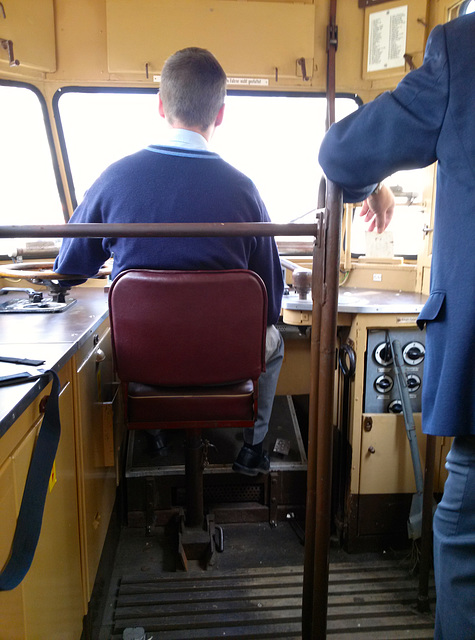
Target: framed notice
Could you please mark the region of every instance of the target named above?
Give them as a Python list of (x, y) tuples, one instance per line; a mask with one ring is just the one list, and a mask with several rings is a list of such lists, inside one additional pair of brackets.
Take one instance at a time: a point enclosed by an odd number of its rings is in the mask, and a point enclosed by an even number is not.
[(405, 66), (404, 55), (406, 51), (407, 19), (408, 6), (403, 6), (370, 13), (369, 18), (367, 47), (368, 45), (366, 71), (369, 73), (387, 70)]

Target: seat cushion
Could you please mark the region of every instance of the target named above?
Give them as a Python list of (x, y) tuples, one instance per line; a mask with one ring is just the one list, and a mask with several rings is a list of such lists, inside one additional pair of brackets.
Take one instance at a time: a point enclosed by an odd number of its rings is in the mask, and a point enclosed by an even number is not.
[[(167, 427), (184, 427), (183, 423), (198, 423), (209, 422), (212, 427), (218, 426), (229, 427), (236, 426), (237, 422), (251, 422), (255, 419), (254, 412), (254, 401), (255, 395), (252, 379), (230, 385), (199, 387), (163, 387), (151, 386), (132, 382), (128, 384), (127, 408), (129, 428), (148, 428), (142, 423), (179, 423), (175, 425), (167, 424)], [(141, 425), (134, 426), (134, 422)]]

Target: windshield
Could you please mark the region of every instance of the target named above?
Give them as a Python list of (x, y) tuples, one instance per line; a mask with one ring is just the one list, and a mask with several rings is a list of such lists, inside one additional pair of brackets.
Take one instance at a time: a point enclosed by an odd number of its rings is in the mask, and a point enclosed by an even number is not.
[[(259, 190), (273, 222), (282, 223), (298, 218), (315, 208), (319, 182), (322, 174), (317, 158), (321, 140), (325, 132), (326, 98), (316, 95), (270, 96), (266, 94), (251, 95), (242, 93), (227, 95), (223, 126), (218, 127), (210, 143), (210, 148), (252, 179)], [(166, 133), (165, 121), (159, 117), (157, 93), (91, 92), (67, 91), (59, 99), (59, 109), (75, 190), (76, 199), (79, 204), (88, 187), (111, 162), (150, 144), (157, 143)], [(337, 98), (337, 112), (339, 119), (356, 109), (358, 105), (353, 98)]]

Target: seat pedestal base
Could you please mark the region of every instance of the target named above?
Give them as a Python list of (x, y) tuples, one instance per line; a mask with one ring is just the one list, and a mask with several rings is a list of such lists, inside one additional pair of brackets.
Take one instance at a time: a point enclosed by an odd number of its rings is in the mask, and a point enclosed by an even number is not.
[[(184, 512), (181, 511), (179, 517), (178, 553), (182, 566), (185, 571), (189, 570), (190, 561), (198, 561), (199, 566), (205, 568), (212, 567), (215, 563), (217, 550), (222, 551), (222, 531), (220, 527), (216, 527), (213, 514), (207, 515), (203, 526), (186, 527)], [(217, 546), (216, 541), (217, 529), (220, 535)]]

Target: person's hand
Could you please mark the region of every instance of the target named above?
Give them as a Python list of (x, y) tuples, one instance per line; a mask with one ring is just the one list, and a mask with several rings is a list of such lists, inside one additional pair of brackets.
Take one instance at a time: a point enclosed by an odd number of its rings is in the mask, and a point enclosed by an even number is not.
[(386, 185), (382, 184), (379, 192), (371, 194), (363, 204), (360, 216), (365, 218), (365, 222), (371, 222), (367, 230), (372, 231), (376, 228), (378, 233), (382, 233), (388, 226), (392, 218), (394, 212), (395, 200), (393, 193)]

